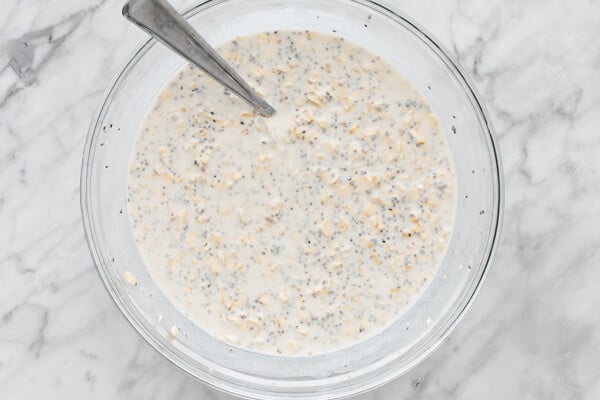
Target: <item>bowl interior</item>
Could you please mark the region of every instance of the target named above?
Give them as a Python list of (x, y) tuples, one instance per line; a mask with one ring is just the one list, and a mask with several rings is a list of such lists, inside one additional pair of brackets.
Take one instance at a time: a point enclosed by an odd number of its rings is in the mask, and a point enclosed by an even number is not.
[[(318, 1), (254, 0), (223, 0), (204, 3), (188, 11), (189, 20), (211, 44), (217, 45), (240, 35), (278, 29), (299, 29), (335, 33), (368, 49), (388, 61), (424, 96), (437, 116), (451, 148), (458, 181), (456, 222), (449, 247), (436, 277), (415, 304), (394, 323), (380, 334), (346, 349), (310, 357), (285, 357), (260, 354), (233, 347), (210, 336), (183, 317), (162, 294), (143, 265), (131, 232), (127, 215), (127, 171), (130, 153), (140, 124), (156, 94), (184, 64), (183, 60), (152, 40), (140, 49), (118, 77), (107, 96), (89, 133), (82, 168), (82, 205), (85, 228), (92, 253), (107, 288), (127, 318), (146, 340), (181, 368), (210, 384), (240, 395), (263, 398), (283, 395), (335, 397), (355, 393), (382, 383), (404, 372), (430, 353), (455, 324), (470, 302), (484, 275), (494, 246), (500, 216), (501, 196), (500, 168), (489, 122), (475, 94), (461, 72), (441, 48), (411, 22), (369, 1), (336, 0)], [(133, 272), (139, 284), (133, 286), (124, 280), (124, 271)], [(181, 334), (174, 338), (168, 333), (172, 324), (181, 327)]]

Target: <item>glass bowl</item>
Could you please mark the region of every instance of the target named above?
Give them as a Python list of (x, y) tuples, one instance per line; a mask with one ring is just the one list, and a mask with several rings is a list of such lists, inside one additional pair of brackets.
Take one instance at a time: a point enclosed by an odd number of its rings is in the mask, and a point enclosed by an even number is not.
[[(261, 354), (234, 347), (212, 337), (189, 321), (172, 306), (152, 280), (141, 259), (131, 232), (127, 214), (127, 172), (129, 157), (139, 126), (155, 96), (185, 62), (152, 39), (146, 42), (135, 54), (115, 79), (90, 127), (83, 156), (81, 183), (82, 218), (91, 253), (106, 288), (125, 316), (144, 339), (181, 369), (212, 386), (242, 397), (266, 399), (278, 398), (337, 398), (359, 393), (378, 386), (404, 373), (431, 353), (450, 332), (470, 305), (484, 278), (498, 238), (503, 196), (501, 165), (491, 123), (473, 86), (445, 49), (411, 20), (369, 0), (211, 0), (193, 7), (185, 15), (212, 45), (217, 45), (244, 34), (279, 29), (296, 29), (333, 32), (376, 53), (393, 65), (428, 101), (447, 137), (456, 168), (458, 189), (455, 226), (447, 252), (433, 281), (411, 308), (381, 333), (350, 347), (321, 355), (290, 357)], [(124, 271), (130, 271), (137, 279), (137, 285), (126, 282)], [(180, 327), (181, 333), (175, 337), (169, 333), (172, 325)]]

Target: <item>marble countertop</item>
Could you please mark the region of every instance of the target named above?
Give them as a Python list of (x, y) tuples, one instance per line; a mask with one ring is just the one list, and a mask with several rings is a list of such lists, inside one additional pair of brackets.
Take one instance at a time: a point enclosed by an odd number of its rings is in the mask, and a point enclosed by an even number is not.
[[(359, 399), (600, 399), (600, 57), (600, 3), (596, 0), (562, 0), (422, 1), (397, 0), (389, 3), (421, 23), (447, 46), (471, 74), (494, 119), (504, 161), (506, 185), (506, 206), (502, 238), (493, 266), (475, 304), (455, 331), (432, 356), (401, 378)], [(85, 242), (79, 212), (79, 171), (84, 138), (95, 109), (107, 85), (145, 35), (120, 17), (121, 0), (2, 0), (0, 24), (0, 399), (67, 398), (106, 399), (230, 399), (179, 371), (144, 342), (121, 315), (99, 280)], [(192, 2), (176, 1), (182, 8)]]

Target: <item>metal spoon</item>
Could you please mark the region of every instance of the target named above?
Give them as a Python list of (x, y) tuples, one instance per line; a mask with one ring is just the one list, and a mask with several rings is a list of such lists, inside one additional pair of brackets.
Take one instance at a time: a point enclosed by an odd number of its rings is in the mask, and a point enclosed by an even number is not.
[(228, 88), (247, 102), (263, 115), (269, 117), (275, 113), (275, 109), (256, 93), (248, 84), (200, 35), (166, 0), (129, 0), (122, 9), (122, 14), (130, 21), (147, 32), (175, 52), (203, 70), (219, 83)]

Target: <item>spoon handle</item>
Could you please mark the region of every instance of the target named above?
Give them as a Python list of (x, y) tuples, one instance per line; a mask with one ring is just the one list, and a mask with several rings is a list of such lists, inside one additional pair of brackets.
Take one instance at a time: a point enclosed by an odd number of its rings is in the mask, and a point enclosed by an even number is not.
[(123, 7), (122, 12), (125, 17), (136, 25), (149, 33), (175, 52), (203, 70), (218, 82), (228, 88), (246, 101), (263, 115), (269, 117), (276, 111), (261, 97), (248, 84), (184, 18), (165, 0), (129, 0)]

